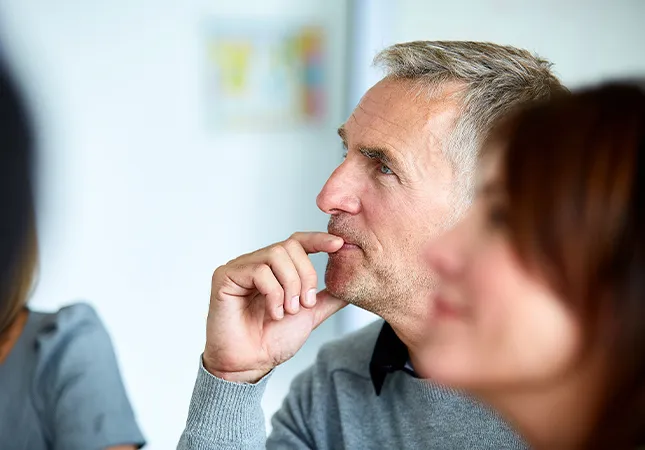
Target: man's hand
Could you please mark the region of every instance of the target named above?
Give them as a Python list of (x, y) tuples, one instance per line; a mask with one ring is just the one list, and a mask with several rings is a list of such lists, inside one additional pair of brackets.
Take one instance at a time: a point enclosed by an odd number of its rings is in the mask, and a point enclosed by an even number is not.
[(275, 367), (291, 358), (302, 346), (312, 331), (322, 322), (347, 304), (324, 291), (316, 293), (317, 275), (307, 254), (322, 252), (333, 253), (343, 246), (342, 238), (320, 232), (307, 233), (296, 233), (287, 240), (239, 257), (220, 267), (213, 273), (210, 305), (207, 323), (207, 338), (203, 362), (207, 371), (220, 378), (238, 382), (256, 382)]

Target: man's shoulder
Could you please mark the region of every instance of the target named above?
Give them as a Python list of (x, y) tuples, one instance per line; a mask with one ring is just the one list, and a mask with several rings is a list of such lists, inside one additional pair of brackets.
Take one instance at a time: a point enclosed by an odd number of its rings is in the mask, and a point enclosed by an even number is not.
[(384, 323), (383, 319), (379, 319), (360, 329), (338, 339), (329, 342), (322, 346), (319, 352), (317, 360), (317, 365), (322, 366), (326, 372), (341, 370), (352, 372), (358, 375), (369, 377), (369, 365), (377, 339)]

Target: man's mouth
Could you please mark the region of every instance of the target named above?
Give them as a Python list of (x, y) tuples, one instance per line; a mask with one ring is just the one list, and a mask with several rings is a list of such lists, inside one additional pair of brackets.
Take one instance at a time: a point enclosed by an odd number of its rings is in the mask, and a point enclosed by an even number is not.
[(328, 233), (339, 237), (343, 239), (344, 243), (343, 245), (339, 250), (339, 251), (346, 250), (361, 250), (361, 248), (354, 240), (347, 236), (347, 234), (340, 232), (336, 232), (332, 229), (333, 230), (328, 230)]

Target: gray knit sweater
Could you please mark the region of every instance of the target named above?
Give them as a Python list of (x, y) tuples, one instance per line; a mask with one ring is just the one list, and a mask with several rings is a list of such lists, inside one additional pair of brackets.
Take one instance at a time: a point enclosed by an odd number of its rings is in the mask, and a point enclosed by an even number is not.
[(216, 378), (200, 367), (189, 411), (187, 423), (178, 446), (178, 450), (232, 449), (452, 449), (523, 449), (527, 446), (491, 411), (467, 397), (416, 378), (402, 371), (388, 374), (380, 396), (376, 396), (369, 372), (369, 362), (383, 321), (378, 321), (353, 334), (324, 346), (320, 351), (315, 364), (296, 378), (282, 407), (272, 418), (273, 431), (267, 440), (265, 433), (264, 418), (260, 403), (268, 377), (255, 384), (232, 383)]

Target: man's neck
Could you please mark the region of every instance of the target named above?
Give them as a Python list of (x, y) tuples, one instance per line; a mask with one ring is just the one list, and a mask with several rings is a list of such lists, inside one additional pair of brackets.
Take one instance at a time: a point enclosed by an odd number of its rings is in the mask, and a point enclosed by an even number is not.
[(423, 347), (424, 341), (427, 337), (424, 331), (427, 328), (423, 325), (428, 322), (423, 320), (423, 318), (412, 319), (406, 317), (407, 320), (385, 319), (388, 322), (399, 339), (404, 343), (408, 350), (410, 361), (414, 367), (416, 356), (422, 353), (418, 350)]

